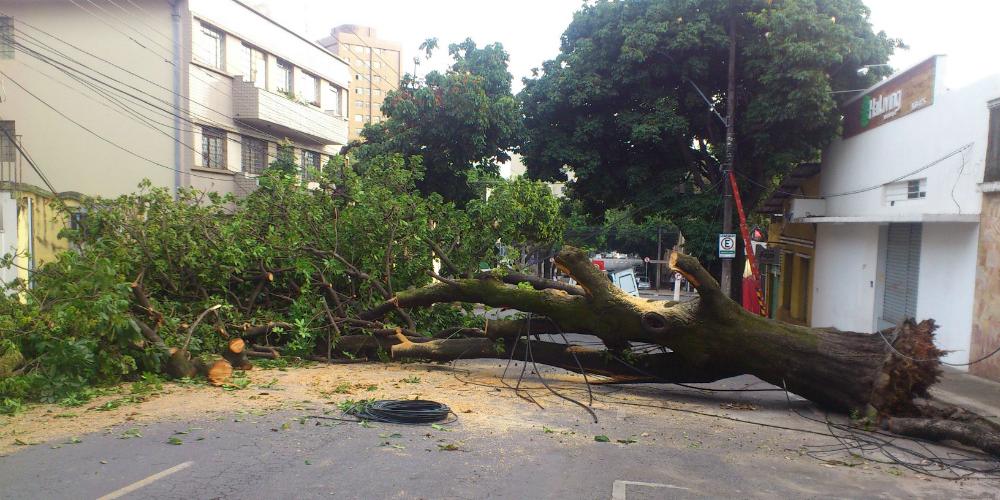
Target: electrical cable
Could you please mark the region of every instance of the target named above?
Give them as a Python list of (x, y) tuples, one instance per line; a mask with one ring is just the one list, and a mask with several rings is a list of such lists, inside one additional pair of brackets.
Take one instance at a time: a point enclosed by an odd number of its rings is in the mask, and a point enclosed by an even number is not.
[[(18, 22), (13, 26), (15, 31), (39, 45), (87, 69), (159, 101), (183, 114), (188, 113), (201, 120), (211, 123), (214, 121), (188, 110), (184, 110), (161, 98), (119, 80), (61, 52), (20, 29), (17, 25), (24, 25), (78, 51), (163, 90), (180, 97), (188, 102), (199, 106), (229, 120), (236, 121), (234, 117), (192, 99), (158, 83), (97, 55), (82, 49), (48, 32), (17, 18), (12, 18)], [(272, 138), (276, 142), (281, 142), (283, 139), (246, 123), (241, 122), (241, 126), (255, 131), (263, 136)], [(232, 95), (222, 91), (216, 86), (200, 78), (193, 72), (188, 76), (203, 83), (220, 94), (231, 99)], [(265, 101), (263, 107), (289, 121), (290, 117), (279, 110), (268, 106)], [(318, 122), (307, 117), (301, 117), (314, 125), (323, 126)], [(95, 79), (99, 83), (108, 85), (99, 79)], [(19, 43), (11, 37), (10, 42)], [(0, 15), (9, 16), (0, 10)], [(81, 71), (72, 67), (76, 72)], [(220, 125), (215, 126), (225, 128)]]
[[(577, 405), (584, 409), (592, 416), (594, 423), (598, 423), (598, 418), (593, 409), (574, 399), (564, 395), (556, 391), (550, 387), (538, 369), (537, 365), (534, 360), (531, 348), (531, 329), (530, 331), (531, 320), (533, 315), (529, 312), (527, 320), (527, 353), (531, 360), (534, 370), (542, 384), (551, 392), (555, 395), (561, 398)], [(579, 366), (579, 362), (577, 359), (577, 363)]]
[(942, 361), (939, 359), (917, 359), (902, 353), (896, 349), (890, 341), (884, 335), (881, 331), (875, 331), (892, 351), (897, 355), (904, 358), (918, 363), (927, 362), (937, 362), (941, 364), (956, 367), (962, 367), (974, 365), (987, 359), (995, 355), (1000, 351), (1000, 347), (998, 347), (991, 352), (973, 361), (965, 363), (953, 363)]
[(184, 172), (146, 157), (114, 142), (108, 139), (68, 116), (33, 93), (1, 70), (0, 75), (6, 78), (26, 93), (68, 121), (106, 143), (132, 156), (162, 168), (177, 172), (186, 173), (194, 177), (198, 177), (212, 180), (216, 180), (214, 177), (199, 175), (192, 172)]
[(58, 194), (58, 193), (45, 175), (20, 143), (14, 138), (6, 127), (0, 127), (0, 129), (10, 142), (12, 146), (18, 150), (24, 157), (32, 168), (45, 184), (53, 195)]
[(377, 400), (356, 405), (346, 411), (350, 415), (354, 416), (363, 421), (379, 422), (401, 424), (426, 424), (440, 422), (448, 419), (449, 415), (455, 415), (446, 404), (425, 400)]
[[(885, 182), (875, 185), (843, 192), (817, 196), (811, 196), (789, 192), (778, 189), (771, 191), (773, 193), (778, 193), (803, 199), (826, 199), (851, 195), (858, 194), (878, 189), (924, 171), (957, 154), (959, 154), (971, 148), (976, 143), (970, 142), (923, 166)], [(738, 171), (733, 171), (738, 175), (750, 183), (767, 190), (773, 187), (764, 185), (754, 180)]]
[[(196, 122), (187, 117), (164, 108), (156, 104), (109, 84), (105, 81), (82, 72), (20, 43), (16, 43), (22, 51), (53, 67), (117, 105), (130, 115), (129, 117), (182, 145), (196, 154), (202, 153), (190, 145), (144, 121), (145, 119), (170, 129), (192, 132), (194, 130), (174, 127), (147, 117), (137, 110), (120, 101), (116, 98), (108, 95), (92, 83), (82, 80), (78, 74), (135, 100), (167, 115), (174, 116), (191, 125), (201, 127), (201, 123)], [(83, 64), (50, 47), (28, 35), (25, 35), (36, 43), (70, 60), (103, 76), (156, 99), (161, 100), (153, 95), (113, 78)], [(230, 138), (227, 134), (226, 140), (242, 146), (242, 139)], [(277, 159), (279, 155), (264, 151), (265, 157), (271, 160)], [(211, 121), (192, 112), (188, 112), (193, 116), (210, 123), (219, 126)], [(67, 86), (64, 82), (42, 73), (45, 76), (62, 85)], [(193, 177), (212, 178), (196, 174), (190, 173)], [(276, 137), (265, 133), (267, 135), (276, 139), (280, 142)], [(170, 104), (166, 104), (173, 108), (177, 107)], [(249, 125), (248, 128), (259, 130)], [(224, 116), (228, 116), (220, 112), (216, 112)]]

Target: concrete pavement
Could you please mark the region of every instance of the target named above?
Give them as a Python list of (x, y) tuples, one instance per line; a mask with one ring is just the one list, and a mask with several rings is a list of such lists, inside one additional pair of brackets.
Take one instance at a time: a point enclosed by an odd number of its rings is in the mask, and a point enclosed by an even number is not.
[[(128, 498), (577, 498), (850, 498), (984, 498), (995, 493), (998, 483), (944, 481), (918, 476), (902, 468), (860, 461), (844, 451), (837, 461), (822, 463), (803, 454), (809, 446), (837, 444), (833, 437), (824, 437), (825, 425), (800, 416), (789, 409), (821, 421), (825, 416), (807, 402), (780, 392), (737, 393), (704, 391), (654, 384), (629, 387), (595, 386), (597, 424), (581, 408), (549, 394), (534, 376), (524, 382), (543, 409), (502, 388), (471, 385), (460, 389), (492, 400), (490, 415), (458, 413), (458, 421), (441, 430), (434, 427), (347, 423), (311, 417), (340, 415), (328, 402), (302, 402), (300, 408), (269, 412), (240, 412), (210, 417), (158, 422), (144, 426), (126, 422), (98, 432), (27, 447), (0, 459), (0, 499), (124, 497)], [(448, 367), (411, 365), (408, 369), (425, 379), (424, 396), (460, 407), (462, 394), (432, 381), (439, 374), (450, 379)], [(767, 387), (754, 377), (740, 377), (705, 386), (722, 389)], [(556, 387), (565, 394), (586, 402), (586, 389), (562, 384)], [(476, 361), (461, 364), (485, 371), (497, 365)], [(729, 416), (729, 420), (694, 414), (690, 411)], [(742, 422), (762, 422), (789, 428), (764, 427)], [(608, 436), (609, 443), (596, 441), (595, 436)]]

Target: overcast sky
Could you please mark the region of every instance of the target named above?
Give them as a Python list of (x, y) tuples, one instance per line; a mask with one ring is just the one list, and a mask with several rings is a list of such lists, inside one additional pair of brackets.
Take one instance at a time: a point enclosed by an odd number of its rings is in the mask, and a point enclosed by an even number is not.
[[(381, 37), (397, 41), (403, 46), (404, 71), (413, 72), (413, 57), (419, 55), (417, 48), (425, 38), (438, 37), (441, 49), (430, 64), (424, 63), (417, 72), (422, 75), (429, 68), (442, 68), (447, 65), (446, 48), (448, 44), (472, 37), (479, 45), (499, 40), (510, 54), (510, 67), (515, 79), (515, 92), (521, 88), (520, 78), (530, 75), (530, 70), (558, 54), (560, 36), (581, 4), (581, 0), (506, 0), (501, 2), (477, 0), (250, 0), (250, 4), (263, 4), (278, 21), (314, 39), (326, 36), (332, 27), (341, 24), (360, 24), (376, 27)], [(997, 53), (1000, 37), (996, 24), (1000, 17), (1000, 0), (953, 0), (946, 2), (927, 0), (866, 0), (872, 12), (871, 19), (876, 30), (885, 30), (889, 36), (901, 38), (912, 48), (896, 54), (891, 61), (896, 69), (903, 69), (933, 54), (948, 54), (946, 83), (952, 87), (963, 86), (987, 75), (1000, 73), (1000, 58)]]

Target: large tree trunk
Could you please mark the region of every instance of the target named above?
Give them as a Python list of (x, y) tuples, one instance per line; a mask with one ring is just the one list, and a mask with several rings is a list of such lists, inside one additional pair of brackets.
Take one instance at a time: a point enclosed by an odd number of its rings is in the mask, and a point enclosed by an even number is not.
[[(398, 294), (390, 301), (364, 315), (365, 319), (375, 319), (396, 308), (422, 307), (441, 302), (461, 301), (515, 309), (547, 316), (563, 331), (595, 335), (603, 341), (612, 355), (624, 353), (630, 342), (650, 342), (670, 349), (668, 356), (638, 358), (644, 369), (592, 359), (591, 370), (625, 376), (630, 369), (635, 379), (648, 379), (650, 374), (670, 382), (704, 382), (748, 373), (832, 409), (898, 415), (913, 413), (912, 397), (926, 395), (926, 389), (937, 380), (939, 351), (933, 345), (934, 322), (906, 323), (892, 332), (875, 335), (796, 326), (750, 314), (722, 294), (715, 279), (691, 257), (674, 254), (670, 268), (685, 275), (700, 293), (697, 299), (683, 303), (651, 301), (630, 296), (613, 286), (582, 252), (567, 248), (556, 258), (556, 264), (580, 283), (583, 293), (544, 287), (544, 283), (536, 279), (532, 288), (518, 287), (490, 278), (449, 280)], [(496, 340), (505, 340), (508, 349), (512, 328), (496, 328), (487, 339), (439, 340), (421, 343), (401, 342), (391, 348), (393, 356), (443, 360), (452, 359), (464, 352), (466, 357), (499, 357)], [(535, 343), (551, 364), (571, 368), (576, 364), (567, 351), (560, 354), (551, 353), (548, 345)], [(921, 362), (894, 355), (888, 343), (894, 342), (896, 350)], [(576, 358), (591, 358), (591, 353), (579, 351)]]

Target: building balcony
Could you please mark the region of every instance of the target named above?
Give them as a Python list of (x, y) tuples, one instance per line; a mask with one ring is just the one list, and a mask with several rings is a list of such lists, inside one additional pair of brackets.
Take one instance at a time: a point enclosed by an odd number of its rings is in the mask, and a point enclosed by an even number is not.
[(233, 95), (234, 119), (261, 130), (266, 131), (272, 135), (298, 141), (327, 145), (337, 145), (346, 144), (348, 137), (348, 123), (344, 118), (332, 115), (313, 106), (294, 101), (282, 95), (258, 88), (251, 82), (245, 82), (240, 75), (233, 78)]

